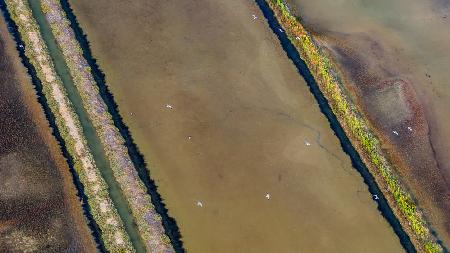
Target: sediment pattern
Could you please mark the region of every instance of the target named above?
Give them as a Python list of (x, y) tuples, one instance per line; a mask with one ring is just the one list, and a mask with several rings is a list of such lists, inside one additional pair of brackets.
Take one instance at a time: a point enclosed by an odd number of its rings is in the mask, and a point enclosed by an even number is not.
[(32, 14), (27, 2), (22, 0), (6, 0), (7, 7), (12, 18), (18, 27), (21, 36), (25, 44), (19, 47), (25, 47), (25, 53), (29, 60), (36, 70), (37, 76), (42, 83), (43, 88), (43, 92), (47, 99), (50, 108), (56, 119), (56, 123), (61, 135), (65, 141), (67, 150), (73, 158), (74, 167), (79, 176), (81, 183), (83, 184), (85, 193), (88, 198), (88, 203), (92, 214), (101, 231), (102, 240), (106, 249), (111, 252), (134, 252), (129, 238), (124, 229), (123, 224), (108, 194), (108, 188), (95, 163), (82, 131), (81, 124), (68, 99), (61, 81), (55, 71), (54, 65), (50, 58), (46, 45), (41, 36), (38, 25), (33, 18)]
[(62, 51), (68, 66), (75, 85), (81, 96), (83, 104), (99, 136), (105, 151), (115, 178), (120, 186), (123, 193), (126, 198), (134, 219), (136, 222), (140, 235), (144, 242), (146, 247), (149, 252), (174, 252), (173, 248), (166, 234), (162, 225), (161, 216), (157, 213), (145, 188), (127, 152), (124, 142), (125, 142), (118, 130), (114, 125), (112, 118), (107, 109), (107, 106), (100, 96), (98, 88), (93, 77), (89, 66), (76, 39), (73, 31), (59, 2), (55, 0), (43, 0), (41, 3), (42, 8), (54, 34), (58, 45)]
[(418, 209), (411, 195), (405, 190), (406, 188), (400, 181), (393, 164), (386, 159), (386, 155), (382, 148), (379, 140), (372, 130), (372, 126), (354, 103), (347, 95), (346, 88), (339, 77), (337, 69), (295, 17), (290, 13), (289, 9), (282, 0), (266, 0), (291, 41), (296, 48), (307, 65), (337, 118), (344, 130), (383, 192), (395, 214), (399, 219), (418, 251), (430, 252), (442, 252), (443, 250), (431, 233), (429, 227), (422, 214)]

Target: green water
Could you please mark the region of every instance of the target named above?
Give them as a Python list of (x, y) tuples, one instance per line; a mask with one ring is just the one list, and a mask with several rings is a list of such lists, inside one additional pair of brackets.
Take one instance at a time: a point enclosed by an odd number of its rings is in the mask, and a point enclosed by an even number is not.
[(42, 36), (49, 50), (49, 53), (53, 61), (57, 73), (61, 79), (70, 100), (81, 122), (81, 125), (96, 164), (99, 169), (109, 188), (109, 194), (114, 203), (114, 205), (117, 209), (120, 216), (124, 223), (126, 231), (130, 237), (132, 243), (137, 252), (145, 252), (145, 247), (139, 234), (126, 200), (121, 191), (119, 186), (114, 177), (100, 140), (95, 131), (86, 111), (83, 106), (81, 98), (74, 84), (68, 68), (65, 61), (62, 53), (57, 45), (54, 37), (42, 11), (41, 12), (40, 1), (35, 1), (28, 1), (33, 12), (33, 16), (39, 25)]

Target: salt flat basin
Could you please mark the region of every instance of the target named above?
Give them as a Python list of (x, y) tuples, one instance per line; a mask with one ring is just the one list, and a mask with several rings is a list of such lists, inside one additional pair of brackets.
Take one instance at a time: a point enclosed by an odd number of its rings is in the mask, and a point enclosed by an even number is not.
[(255, 3), (248, 1), (146, 1), (120, 2), (80, 0), (70, 2), (80, 24), (90, 41), (93, 54), (106, 76), (107, 83), (138, 147), (143, 154), (154, 179), (172, 217), (176, 218), (186, 250), (193, 252), (403, 252), (399, 241), (392, 229), (379, 213), (360, 175), (353, 169), (306, 84), (282, 50)]
[[(450, 107), (450, 28), (450, 2), (441, 0), (419, 1), (414, 0), (378, 1), (348, 0), (335, 1), (329, 0), (310, 1), (300, 0), (288, 1), (296, 15), (300, 15), (305, 25), (324, 46), (328, 47), (348, 76), (358, 94), (362, 96), (361, 100), (370, 101), (373, 91), (370, 87), (391, 79), (401, 79), (406, 81), (405, 85), (413, 96), (409, 98), (416, 108), (416, 116), (405, 121), (406, 104), (401, 102), (403, 94), (399, 93), (392, 96), (395, 106), (381, 115), (379, 109), (370, 106), (372, 102), (366, 102), (368, 113), (377, 115), (375, 124), (385, 126), (383, 130), (393, 144), (395, 153), (399, 153), (408, 169), (403, 168), (400, 173), (417, 198), (420, 206), (446, 246), (450, 246), (450, 184), (450, 115), (448, 111)], [(407, 130), (411, 123), (418, 125)]]

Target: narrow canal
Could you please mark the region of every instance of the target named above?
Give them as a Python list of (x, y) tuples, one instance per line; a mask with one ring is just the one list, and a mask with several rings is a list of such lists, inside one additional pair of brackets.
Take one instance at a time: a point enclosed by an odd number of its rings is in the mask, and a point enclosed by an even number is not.
[(100, 141), (90, 120), (86, 111), (83, 106), (81, 98), (74, 84), (65, 61), (62, 53), (58, 47), (50, 28), (41, 9), (40, 1), (36, 1), (30, 0), (29, 3), (33, 13), (33, 16), (39, 25), (42, 36), (49, 50), (49, 53), (54, 63), (56, 72), (61, 79), (70, 100), (80, 120), (86, 140), (94, 158), (95, 162), (108, 186), (109, 194), (114, 203), (123, 222), (126, 230), (137, 253), (138, 252), (145, 252), (145, 248), (125, 198), (122, 193), (121, 190), (114, 177)]

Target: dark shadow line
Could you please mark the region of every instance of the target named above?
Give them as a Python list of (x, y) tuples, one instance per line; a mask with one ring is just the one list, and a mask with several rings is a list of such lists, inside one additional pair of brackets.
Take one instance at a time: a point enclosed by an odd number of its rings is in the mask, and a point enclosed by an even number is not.
[(73, 182), (76, 188), (78, 198), (81, 203), (83, 212), (88, 222), (87, 224), (97, 245), (97, 249), (101, 252), (107, 252), (107, 251), (101, 239), (101, 230), (93, 218), (90, 207), (87, 201), (87, 197), (84, 192), (84, 187), (79, 178), (74, 168), (74, 164), (72, 156), (68, 153), (64, 139), (63, 139), (57, 126), (55, 117), (48, 105), (47, 100), (43, 92), (43, 86), (37, 75), (35, 68), (30, 62), (28, 58), (25, 54), (25, 45), (18, 31), (18, 27), (12, 19), (6, 7), (6, 3), (2, 0), (0, 3), (0, 7), (6, 22), (9, 32), (13, 37), (22, 62), (31, 78), (34, 87), (36, 92), (38, 102), (42, 106), (45, 116), (49, 123), (49, 125), (52, 130), (52, 134), (58, 142), (64, 158), (66, 159)]
[(152, 203), (155, 207), (156, 212), (162, 217), (162, 222), (165, 232), (169, 238), (176, 252), (185, 252), (178, 225), (176, 223), (175, 219), (168, 215), (168, 211), (160, 195), (157, 191), (157, 187), (155, 183), (151, 178), (147, 163), (145, 161), (143, 156), (134, 142), (130, 132), (119, 113), (118, 105), (115, 103), (113, 94), (110, 92), (105, 80), (105, 75), (99, 67), (96, 60), (93, 56), (87, 38), (80, 26), (68, 0), (60, 0), (63, 9), (66, 14), (77, 40), (80, 45), (83, 52), (83, 55), (91, 68), (91, 72), (98, 87), (101, 96), (107, 105), (108, 111), (111, 114), (114, 124), (117, 128), (124, 139), (129, 155), (137, 171), (140, 178), (146, 187), (148, 193), (151, 197)]
[(266, 0), (255, 0), (262, 12), (272, 30), (278, 38), (282, 47), (289, 59), (293, 62), (301, 76), (304, 78), (311, 92), (314, 96), (318, 104), (321, 111), (328, 120), (330, 127), (338, 138), (344, 152), (350, 157), (353, 166), (360, 174), (363, 178), (365, 183), (368, 187), (369, 192), (373, 195), (377, 195), (379, 199), (376, 201), (378, 210), (391, 226), (401, 243), (406, 252), (411, 253), (415, 253), (416, 251), (409, 237), (403, 229), (399, 221), (388, 204), (386, 199), (379, 188), (371, 174), (361, 159), (361, 158), (351, 143), (330, 107), (330, 106), (318, 86), (306, 64), (301, 58), (297, 50), (285, 33), (275, 16), (272, 10), (268, 5)]

